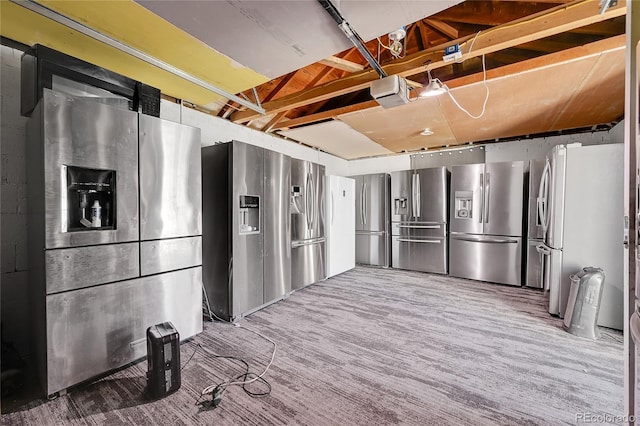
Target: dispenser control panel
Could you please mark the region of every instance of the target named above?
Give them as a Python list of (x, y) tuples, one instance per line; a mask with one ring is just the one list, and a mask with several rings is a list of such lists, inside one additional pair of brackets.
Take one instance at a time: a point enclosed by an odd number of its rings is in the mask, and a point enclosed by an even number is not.
[(473, 191), (455, 191), (454, 197), (455, 219), (472, 219), (473, 203)]
[(244, 195), (239, 195), (239, 232), (241, 235), (252, 234), (256, 234), (260, 233), (260, 196)]
[(65, 165), (62, 171), (66, 179), (66, 190), (63, 194), (63, 204), (67, 210), (65, 231), (69, 232), (93, 230), (111, 230), (116, 229), (116, 171), (85, 168)]

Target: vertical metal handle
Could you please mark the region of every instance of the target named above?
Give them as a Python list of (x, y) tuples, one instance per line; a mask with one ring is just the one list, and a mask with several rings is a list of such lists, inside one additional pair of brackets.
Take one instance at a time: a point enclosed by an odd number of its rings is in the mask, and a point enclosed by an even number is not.
[(363, 211), (362, 209), (363, 217), (363, 224), (366, 224), (367, 222), (367, 208), (366, 189), (366, 182), (363, 182)]
[(484, 208), (484, 222), (487, 223), (489, 222), (489, 215), (490, 193), (490, 173), (486, 173), (485, 176), (485, 183), (484, 200), (483, 204)]
[(483, 223), (484, 200), (484, 174), (480, 172), (480, 197), (481, 203), (480, 201), (479, 216), (479, 223)]
[(305, 212), (307, 224), (307, 229), (310, 230), (311, 228), (311, 213), (312, 215), (310, 203), (311, 189), (310, 183), (311, 179), (311, 177), (310, 173), (307, 173), (306, 185), (305, 192), (304, 197), (305, 195), (305, 204), (306, 212)]
[(548, 159), (545, 164), (541, 178), (539, 189), (538, 198), (538, 213), (540, 217), (540, 221), (544, 234), (546, 234), (549, 222), (548, 216), (550, 215), (548, 210), (549, 204), (548, 196), (549, 197), (550, 169), (550, 164)]
[(416, 217), (420, 217), (421, 215), (421, 195), (420, 178), (419, 174), (415, 173), (416, 189)]
[(418, 198), (416, 191), (416, 177), (417, 175), (415, 173), (411, 175), (411, 216), (414, 217), (418, 217), (418, 206), (416, 202)]
[(362, 223), (364, 224), (364, 196), (365, 186), (364, 181), (361, 186), (361, 191), (360, 196), (361, 194), (360, 201), (361, 213), (360, 218)]

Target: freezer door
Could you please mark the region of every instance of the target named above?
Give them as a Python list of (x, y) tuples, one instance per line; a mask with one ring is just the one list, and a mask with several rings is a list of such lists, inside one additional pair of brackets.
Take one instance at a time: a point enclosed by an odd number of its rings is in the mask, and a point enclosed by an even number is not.
[(327, 211), (326, 215), (327, 223), (327, 276), (333, 276), (351, 269), (355, 267), (355, 203), (354, 199), (355, 193), (355, 183), (354, 179), (337, 176), (327, 176), (328, 188)]
[(425, 272), (447, 274), (447, 242), (446, 238), (432, 238), (410, 237), (392, 236), (392, 265), (394, 268)]
[(522, 236), (523, 216), (524, 165), (522, 161), (509, 162), (489, 163), (485, 165), (484, 183), (484, 235), (493, 235)]
[(543, 274), (544, 256), (535, 248), (542, 243), (542, 240), (528, 240), (526, 257), (526, 269), (525, 286), (533, 288), (543, 288)]
[(476, 234), (483, 234), (484, 225), (483, 213), (484, 191), (484, 164), (468, 164), (470, 165), (453, 166), (451, 173), (450, 216), (450, 228), (452, 232)]
[(459, 234), (450, 234), (450, 249), (449, 253), (450, 265), (449, 275), (458, 277), (518, 286), (521, 286), (521, 259), (522, 241), (520, 237), (504, 237), (482, 236)]
[(368, 232), (356, 231), (356, 263), (365, 265), (369, 265), (383, 267), (388, 267), (390, 264), (390, 254), (389, 237), (387, 233), (381, 231), (377, 232)]
[(194, 236), (202, 234), (201, 149), (200, 129), (146, 115), (139, 115), (140, 141), (140, 240)]
[[(233, 142), (232, 152), (233, 172), (231, 201), (232, 270), (232, 286), (230, 305), (230, 317), (235, 318), (262, 305), (263, 301), (264, 251), (263, 252), (264, 222), (264, 149), (256, 146), (238, 142)], [(258, 231), (245, 232), (241, 233), (241, 225), (248, 215), (247, 208), (240, 208), (240, 196), (257, 197), (259, 208)]]
[(529, 239), (544, 239), (544, 231), (542, 225), (539, 204), (545, 201), (539, 198), (539, 190), (543, 171), (545, 164), (545, 160), (531, 160), (529, 163), (529, 183), (528, 188), (529, 192), (528, 209), (528, 219), (527, 223)]
[(290, 173), (291, 157), (265, 149), (264, 165), (265, 173), (264, 199), (263, 204), (264, 212), (263, 216), (264, 228), (264, 303), (280, 299), (291, 291), (291, 249), (290, 230), (291, 224), (290, 205), (288, 196), (291, 184)]
[(412, 181), (413, 171), (399, 171), (391, 173), (391, 222), (407, 222), (413, 219), (413, 209), (412, 211), (413, 203)]
[(416, 221), (421, 222), (447, 222), (447, 202), (448, 198), (447, 183), (447, 171), (446, 167), (420, 169), (415, 171), (414, 187), (413, 189), (415, 210), (413, 214)]
[(325, 251), (325, 240), (309, 240), (301, 242), (293, 242), (292, 253), (291, 279), (292, 289), (299, 289), (322, 280), (326, 278)]

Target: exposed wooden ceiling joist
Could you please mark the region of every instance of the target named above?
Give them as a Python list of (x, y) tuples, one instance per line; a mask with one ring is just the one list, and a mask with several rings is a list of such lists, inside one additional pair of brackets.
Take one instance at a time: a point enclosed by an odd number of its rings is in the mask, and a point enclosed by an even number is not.
[(361, 64), (341, 58), (334, 56), (325, 59), (318, 62), (327, 66), (345, 71), (352, 73), (364, 70), (365, 66)]
[[(626, 1), (620, 0), (617, 6), (609, 8), (604, 14), (600, 14), (597, 0), (581, 0), (553, 8), (488, 30), (479, 34), (473, 43), (473, 50), (470, 54), (466, 48), (465, 57), (473, 57), (494, 52), (578, 28), (624, 15), (626, 11)], [(372, 70), (357, 73), (299, 93), (295, 93), (263, 104), (268, 115), (314, 103), (366, 88), (378, 75)], [(427, 65), (432, 69), (446, 65), (442, 60), (443, 45), (405, 57), (383, 67), (387, 73), (408, 76), (426, 71)], [(259, 116), (251, 111), (239, 111), (231, 115), (231, 121), (242, 123), (255, 119)], [(464, 46), (472, 40), (472, 35), (456, 40)]]
[[(509, 65), (487, 71), (487, 79), (494, 79), (528, 71), (560, 62), (565, 62), (625, 47), (625, 35), (620, 35), (585, 45), (573, 48)], [(380, 106), (376, 101), (371, 100), (352, 105), (280, 122), (279, 125), (274, 126), (272, 130), (292, 128), (338, 117), (340, 115)], [(482, 72), (454, 79), (446, 82), (448, 87), (453, 88), (464, 86), (482, 81), (483, 77)]]
[(452, 39), (459, 39), (459, 30), (447, 23), (439, 20), (433, 19), (426, 19), (423, 21), (433, 28)]

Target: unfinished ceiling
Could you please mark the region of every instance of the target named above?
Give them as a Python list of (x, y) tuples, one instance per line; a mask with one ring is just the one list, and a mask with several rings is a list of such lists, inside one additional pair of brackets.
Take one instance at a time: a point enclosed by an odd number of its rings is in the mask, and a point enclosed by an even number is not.
[[(412, 87), (410, 103), (385, 110), (370, 96), (369, 85), (379, 76), (316, 0), (284, 1), (119, 1), (41, 1), (51, 10), (146, 53), (222, 89), (261, 104), (266, 112), (265, 116), (222, 98), (214, 93), (20, 7), (20, 2), (0, 2), (2, 36), (30, 45), (40, 43), (160, 88), (164, 94), (209, 109), (212, 114), (267, 132), (276, 133), (345, 158), (357, 158), (612, 124), (624, 114), (624, 40), (626, 3), (622, 0), (602, 13), (599, 0), (489, 1), (384, 1), (333, 0), (335, 7), (366, 42), (367, 48), (388, 74), (406, 77)], [(449, 86), (451, 95), (474, 116), (480, 114), (488, 87), (489, 95), (484, 115), (476, 120), (466, 115), (446, 93), (434, 98), (416, 99), (421, 86), (427, 82), (426, 69)], [(388, 33), (403, 27), (406, 33), (400, 52), (392, 55)], [(443, 62), (444, 48), (458, 43), (463, 56), (458, 62)], [(483, 81), (482, 60), (486, 63), (486, 87)], [(428, 127), (433, 135), (419, 135)]]

